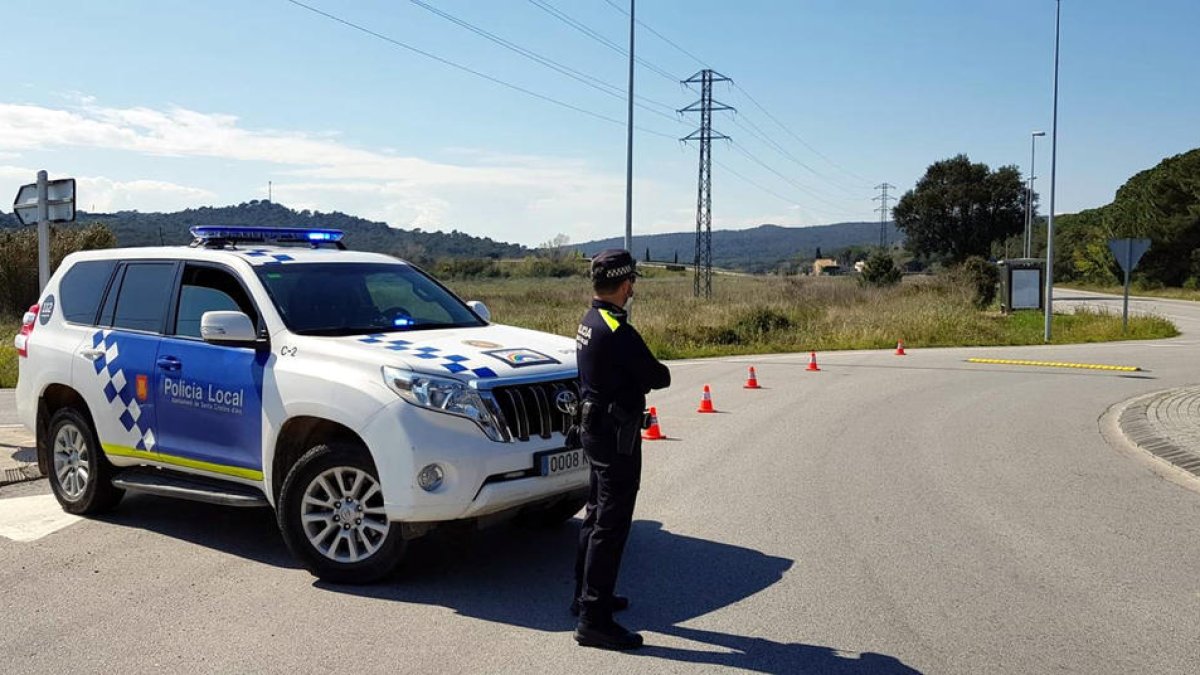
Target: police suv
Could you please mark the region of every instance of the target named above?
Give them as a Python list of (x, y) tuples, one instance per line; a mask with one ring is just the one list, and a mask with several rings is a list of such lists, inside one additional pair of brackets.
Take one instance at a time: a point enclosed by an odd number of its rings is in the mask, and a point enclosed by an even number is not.
[(588, 474), (582, 450), (566, 448), (565, 437), (579, 392), (573, 339), (491, 323), (483, 303), (465, 303), (419, 268), (389, 256), (345, 250), (338, 230), (195, 227), (192, 246), (89, 251), (68, 255), (26, 317), (15, 343), (19, 353), (18, 410), (22, 422), (36, 433), (39, 463), (65, 511), (90, 515), (113, 508), (127, 490), (240, 506), (272, 506), (289, 549), (314, 575), (336, 582), (368, 582), (388, 574), (400, 559), (406, 542), (447, 521), (491, 522), (516, 514), (534, 522), (555, 523), (570, 519), (586, 501)]

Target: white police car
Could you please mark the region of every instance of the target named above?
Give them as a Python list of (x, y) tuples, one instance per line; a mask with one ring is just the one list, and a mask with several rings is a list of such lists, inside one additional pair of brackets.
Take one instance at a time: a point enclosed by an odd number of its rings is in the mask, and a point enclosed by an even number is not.
[(588, 473), (582, 451), (564, 448), (570, 406), (579, 398), (574, 342), (568, 338), (491, 323), (482, 303), (466, 304), (421, 269), (389, 256), (345, 250), (337, 230), (199, 227), (192, 246), (91, 251), (69, 255), (27, 315), (15, 342), (19, 352), (18, 409), (22, 422), (36, 433), (39, 462), (64, 510), (87, 515), (114, 507), (126, 489), (247, 507), (271, 504), (289, 549), (315, 575), (338, 582), (368, 582), (391, 572), (407, 542), (442, 521), (489, 521), (520, 513), (538, 522), (565, 522), (586, 500)]

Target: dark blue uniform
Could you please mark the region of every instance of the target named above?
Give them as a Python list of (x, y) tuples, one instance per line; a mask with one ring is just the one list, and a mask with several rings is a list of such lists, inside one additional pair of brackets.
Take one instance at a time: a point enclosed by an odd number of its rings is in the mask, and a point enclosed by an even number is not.
[(602, 625), (611, 622), (613, 593), (625, 544), (629, 534), (641, 473), (641, 423), (648, 391), (670, 386), (670, 371), (656, 360), (637, 331), (627, 321), (627, 314), (621, 307), (594, 299), (577, 330), (577, 359), (584, 401), (582, 444), (590, 463), (590, 493), (580, 537), (576, 567), (576, 593), (583, 623)]

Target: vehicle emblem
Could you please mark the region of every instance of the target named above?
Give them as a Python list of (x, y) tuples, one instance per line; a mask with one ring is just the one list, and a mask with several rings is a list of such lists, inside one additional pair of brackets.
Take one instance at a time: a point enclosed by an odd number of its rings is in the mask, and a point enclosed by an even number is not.
[(463, 344), (483, 349), (487, 349), (498, 348), (502, 346), (500, 344), (484, 340), (464, 340)]
[(574, 415), (578, 404), (578, 397), (574, 392), (568, 389), (561, 389), (556, 395), (555, 400), (555, 404), (558, 410), (569, 415)]

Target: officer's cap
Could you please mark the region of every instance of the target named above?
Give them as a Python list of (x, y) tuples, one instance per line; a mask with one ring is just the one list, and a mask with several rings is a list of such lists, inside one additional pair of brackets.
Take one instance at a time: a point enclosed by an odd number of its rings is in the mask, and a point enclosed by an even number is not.
[(632, 255), (627, 250), (614, 248), (601, 251), (591, 259), (591, 279), (596, 280), (615, 280), (640, 275), (636, 270), (636, 262)]

